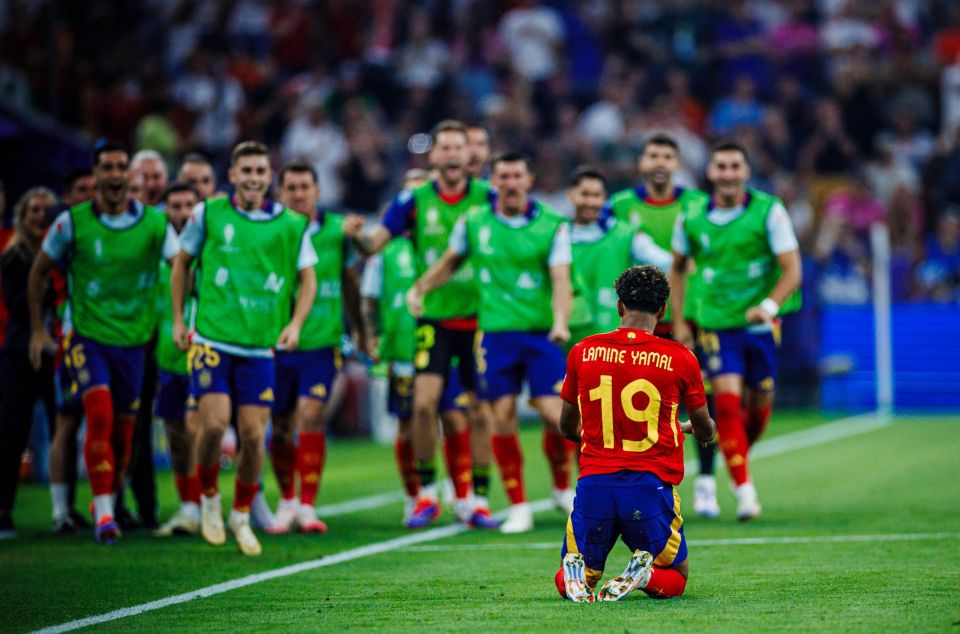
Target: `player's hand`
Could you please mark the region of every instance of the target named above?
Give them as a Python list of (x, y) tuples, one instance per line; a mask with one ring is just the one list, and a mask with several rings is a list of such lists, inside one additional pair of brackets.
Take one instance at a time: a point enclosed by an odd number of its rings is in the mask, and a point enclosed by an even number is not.
[(292, 323), (285, 327), (279, 336), (275, 347), (279, 350), (292, 351), (296, 349), (299, 343), (300, 327)]
[(554, 324), (551, 329), (548, 335), (548, 338), (552, 343), (560, 345), (567, 343), (570, 339), (570, 332), (568, 326)]
[(172, 339), (173, 338), (175, 344), (179, 350), (184, 352), (188, 350), (190, 343), (189, 338), (185, 324), (181, 321), (174, 323)]
[(758, 305), (747, 309), (745, 316), (746, 320), (750, 323), (769, 323), (774, 318), (768, 312)]
[(415, 317), (420, 318), (423, 313), (423, 295), (417, 288), (415, 284), (407, 292), (405, 297), (407, 306), (410, 313)]
[(674, 340), (691, 350), (694, 350), (694, 338), (692, 332), (688, 324), (684, 321), (675, 321), (672, 328)]
[(365, 224), (365, 218), (357, 214), (349, 214), (344, 218), (343, 225), (343, 231), (348, 237), (355, 238), (359, 237)]
[(39, 370), (42, 364), (42, 356), (44, 352), (55, 352), (57, 347), (55, 342), (48, 332), (44, 330), (32, 332), (28, 351), (30, 362), (34, 370)]
[(363, 346), (362, 348), (365, 352), (367, 357), (375, 363), (379, 363), (380, 359), (379, 354), (379, 338), (374, 335), (368, 335), (363, 338)]

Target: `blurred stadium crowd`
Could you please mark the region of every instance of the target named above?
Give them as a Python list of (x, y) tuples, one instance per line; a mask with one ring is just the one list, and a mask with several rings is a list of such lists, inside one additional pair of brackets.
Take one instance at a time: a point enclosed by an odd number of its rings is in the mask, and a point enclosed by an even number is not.
[(259, 138), (278, 151), (277, 161), (309, 158), (320, 176), (323, 206), (372, 214), (395, 192), (404, 169), (424, 164), (428, 127), (445, 116), (479, 122), (488, 128), (494, 148), (521, 147), (534, 157), (538, 173), (537, 197), (569, 213), (564, 191), (566, 176), (578, 163), (599, 163), (613, 181), (611, 191), (634, 184), (638, 146), (649, 131), (664, 130), (680, 139), (685, 168), (681, 183), (701, 185), (707, 142), (720, 135), (733, 135), (753, 150), (754, 184), (785, 199), (811, 268), (814, 293), (830, 304), (869, 301), (870, 254), (864, 237), (871, 222), (887, 221), (894, 240), (894, 300), (960, 301), (960, 5), (949, 0), (596, 0), (588, 1), (364, 0), (174, 0), (65, 2), (9, 0), (0, 11), (0, 96), (19, 109), (43, 113), (91, 138), (107, 136), (160, 152), (173, 169), (188, 151), (203, 151), (224, 175), (228, 150), (240, 139)]

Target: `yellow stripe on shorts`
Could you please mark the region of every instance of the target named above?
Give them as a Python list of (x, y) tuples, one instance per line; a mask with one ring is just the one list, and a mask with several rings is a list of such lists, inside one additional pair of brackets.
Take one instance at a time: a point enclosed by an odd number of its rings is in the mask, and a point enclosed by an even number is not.
[(579, 552), (574, 533), (572, 523), (572, 517), (568, 517), (568, 520), (566, 528), (566, 544), (568, 553), (579, 553)]
[(680, 531), (683, 521), (680, 511), (680, 505), (681, 501), (678, 493), (674, 487), (673, 493), (674, 497), (674, 509), (675, 517), (670, 526), (671, 534), (664, 548), (656, 557), (654, 561), (654, 565), (667, 567), (672, 565), (678, 553), (682, 537)]

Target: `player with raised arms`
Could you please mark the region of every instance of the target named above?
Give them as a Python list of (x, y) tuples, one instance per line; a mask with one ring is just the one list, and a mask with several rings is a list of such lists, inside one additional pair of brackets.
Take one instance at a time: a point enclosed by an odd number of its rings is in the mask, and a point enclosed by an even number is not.
[(29, 352), (34, 367), (39, 367), (43, 351), (56, 348), (43, 322), (42, 299), (49, 275), (58, 260), (66, 263), (73, 331), (64, 347), (72, 376), (78, 387), (87, 421), (87, 430), (83, 451), (88, 477), (93, 494), (96, 541), (113, 544), (121, 533), (114, 517), (114, 497), (129, 465), (134, 428), (144, 367), (144, 344), (151, 338), (156, 324), (155, 298), (158, 263), (164, 253), (166, 219), (163, 213), (128, 198), (129, 154), (123, 146), (108, 140), (97, 143), (93, 155), (96, 197), (62, 212), (54, 222), (32, 267), (27, 285), (32, 332)]
[[(439, 517), (435, 459), (438, 415), (444, 390), (454, 366), (462, 386), (469, 394), (470, 411), (469, 421), (459, 417), (448, 418), (444, 426), (445, 449), (453, 468), (450, 475), (454, 483), (458, 518), (473, 526), (488, 528), (496, 525), (489, 512), (489, 505), (483, 492), (489, 488), (489, 465), (474, 465), (471, 469), (470, 424), (483, 424), (473, 394), (476, 386), (474, 351), (477, 323), (477, 290), (472, 267), (468, 265), (427, 297), (417, 326), (412, 424), (416, 470), (420, 485), (419, 499), (407, 523), (409, 528), (422, 528)], [(466, 166), (469, 158), (466, 128), (460, 121), (445, 120), (433, 127), (430, 161), (436, 175), (430, 182), (399, 194), (385, 212), (382, 222), (367, 233), (356, 232), (355, 239), (366, 254), (378, 253), (395, 237), (408, 233), (416, 251), (417, 272), (422, 273), (443, 255), (455, 223), (470, 210), (485, 205), (491, 188), (487, 183), (467, 176)], [(471, 481), (475, 494), (472, 503), (469, 498)]]
[[(699, 365), (693, 354), (682, 344), (657, 337), (652, 333), (665, 312), (670, 289), (665, 274), (653, 265), (628, 268), (614, 282), (621, 325), (617, 330), (588, 337), (570, 349), (562, 392), (563, 404), (560, 425), (565, 437), (581, 445), (580, 474), (574, 506), (561, 548), (562, 565), (554, 578), (560, 595), (577, 602), (594, 602), (594, 589), (601, 579), (607, 556), (619, 537), (633, 553), (624, 573), (605, 582), (596, 598), (608, 601), (620, 600), (637, 588), (658, 599), (682, 595), (689, 571), (679, 496), (676, 491), (684, 472), (683, 448), (684, 434), (692, 432), (700, 443), (709, 443), (715, 439), (715, 425), (708, 412)], [(680, 403), (684, 403), (692, 421), (680, 424), (677, 415)]]
[[(699, 205), (710, 198), (706, 193), (696, 189), (681, 187), (674, 183), (674, 176), (680, 168), (680, 149), (675, 138), (665, 133), (654, 133), (645, 139), (638, 162), (641, 185), (623, 190), (613, 195), (603, 215), (611, 214), (623, 221), (631, 224), (644, 242), (646, 257), (643, 263), (652, 264), (667, 272), (674, 263), (670, 245), (676, 219), (685, 208), (692, 204)], [(694, 511), (700, 516), (717, 517), (720, 511), (717, 499), (714, 472), (716, 445), (698, 445), (699, 474), (694, 481)], [(687, 276), (687, 298), (684, 315), (688, 323), (695, 323), (695, 310), (698, 305), (699, 277), (696, 272)], [(657, 336), (672, 337), (672, 315), (669, 305), (667, 311), (656, 332)], [(708, 402), (712, 408), (709, 383), (707, 384)]]
[[(501, 477), (512, 505), (500, 531), (511, 533), (531, 531), (534, 517), (526, 498), (523, 475), (523, 461), (516, 420), (516, 400), (525, 378), (530, 388), (531, 403), (549, 429), (562, 442), (558, 429), (560, 409), (559, 387), (562, 381), (562, 344), (570, 338), (567, 323), (571, 303), (570, 274), (571, 259), (568, 222), (549, 208), (529, 197), (534, 178), (527, 156), (511, 151), (493, 158), (491, 184), (499, 190), (485, 205), (473, 208), (456, 224), (445, 253), (411, 288), (406, 299), (412, 313), (421, 315), (427, 294), (446, 283), (469, 258), (475, 267), (479, 292), (479, 327), (482, 334), (477, 350), (477, 369), (480, 375), (480, 398), (491, 405), (494, 418), (493, 453), (501, 472)], [(569, 466), (551, 458), (550, 463), (555, 475), (560, 466), (569, 473)]]
[[(200, 506), (201, 484), (197, 473), (194, 448), (198, 424), (195, 398), (190, 393), (190, 374), (186, 352), (179, 349), (173, 339), (173, 312), (170, 293), (171, 265), (162, 259), (159, 269), (158, 292), (158, 329), (156, 349), (159, 388), (157, 394), (155, 413), (163, 422), (168, 439), (172, 470), (180, 504), (178, 511), (153, 533), (158, 537), (169, 537), (175, 534), (196, 534), (200, 527)], [(179, 245), (179, 236), (200, 200), (197, 190), (191, 184), (176, 182), (166, 188), (161, 197), (167, 217), (167, 240)], [(195, 298), (190, 295), (184, 308), (185, 320), (192, 325), (195, 313)]]
[[(302, 160), (292, 160), (282, 167), (279, 177), (279, 200), (286, 207), (309, 219), (307, 231), (318, 258), (314, 269), (317, 281), (317, 294), (300, 335), (298, 350), (278, 350), (276, 357), (276, 393), (270, 449), (272, 464), (281, 492), (281, 498), (273, 524), (265, 530), (272, 534), (288, 533), (294, 526), (303, 533), (326, 533), (327, 525), (317, 518), (315, 507), (326, 455), (324, 408), (342, 361), (339, 347), (344, 333), (343, 311), (345, 307), (359, 340), (363, 337), (363, 324), (359, 306), (359, 279), (351, 264), (350, 242), (346, 237), (345, 226), (362, 221), (356, 216), (343, 216), (317, 207), (320, 194), (316, 173), (311, 164)], [(299, 476), (300, 494), (296, 497), (295, 472)]]
[(711, 200), (687, 206), (677, 219), (672, 240), (673, 264), (669, 275), (672, 287), (673, 331), (676, 340), (690, 347), (694, 345), (692, 333), (683, 316), (687, 307), (685, 279), (689, 258), (693, 260), (699, 272), (699, 305), (696, 311), (700, 351), (713, 387), (720, 445), (733, 482), (739, 520), (756, 518), (762, 510), (749, 472), (748, 451), (768, 425), (773, 401), (779, 321), (777, 316), (800, 308), (801, 263), (798, 242), (782, 201), (745, 185), (751, 176), (747, 149), (734, 141), (722, 141), (711, 148), (707, 175), (715, 190)]
[[(173, 262), (171, 293), (174, 317), (173, 339), (181, 350), (189, 349), (192, 389), (197, 394), (200, 424), (197, 442), (198, 473), (201, 481), (201, 534), (208, 543), (221, 546), (226, 540), (218, 484), (220, 449), (223, 434), (230, 422), (232, 405), (236, 403), (240, 441), (234, 499), (229, 524), (243, 555), (259, 555), (262, 548), (250, 525), (250, 506), (257, 492), (263, 465), (265, 428), (274, 400), (274, 349), (295, 350), (316, 293), (315, 265), (318, 260), (307, 230), (308, 219), (265, 197), (272, 181), (268, 149), (261, 143), (248, 141), (238, 144), (232, 152), (229, 177), (236, 190), (234, 196), (209, 198), (199, 205), (181, 233), (181, 250)], [(199, 259), (197, 319), (192, 345), (188, 340), (183, 308), (191, 261)]]

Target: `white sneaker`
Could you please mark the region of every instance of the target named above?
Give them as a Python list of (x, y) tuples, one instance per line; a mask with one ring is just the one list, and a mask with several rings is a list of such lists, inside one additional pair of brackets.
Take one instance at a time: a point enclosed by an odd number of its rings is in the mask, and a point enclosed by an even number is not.
[(237, 543), (238, 548), (242, 554), (249, 556), (256, 556), (261, 554), (262, 550), (260, 543), (255, 535), (251, 526), (251, 514), (232, 510), (230, 515), (229, 524), (230, 528), (233, 533)]
[(552, 491), (552, 497), (555, 507), (566, 515), (570, 515), (573, 510), (575, 495), (575, 490), (570, 488), (564, 489), (554, 489)]
[(328, 528), (325, 522), (317, 518), (316, 511), (312, 505), (302, 504), (299, 507), (296, 518), (296, 522), (301, 533), (318, 533), (322, 534), (327, 532)]
[(277, 511), (273, 517), (273, 521), (270, 525), (263, 529), (266, 533), (273, 535), (284, 534), (290, 532), (296, 520), (300, 505), (298, 500), (295, 498), (286, 499), (282, 498), (279, 503)]
[(595, 598), (592, 591), (586, 583), (585, 572), (585, 565), (582, 554), (578, 553), (568, 553), (563, 560), (563, 576), (565, 593), (567, 598), (575, 602), (594, 602)]
[(257, 491), (250, 508), (251, 523), (254, 529), (263, 530), (275, 523), (275, 519), (270, 507), (261, 491)]
[(212, 497), (201, 496), (201, 533), (203, 537), (209, 544), (217, 546), (224, 545), (226, 538), (222, 514), (221, 499), (219, 493)]
[(698, 475), (694, 481), (694, 511), (699, 516), (709, 518), (717, 518), (720, 514), (720, 509), (717, 499), (717, 493), (716, 480), (713, 475)]
[(533, 515), (532, 510), (527, 502), (515, 504), (510, 507), (506, 519), (500, 527), (501, 533), (511, 534), (527, 532), (533, 530)]
[(418, 496), (405, 496), (404, 509), (402, 524), (404, 527), (411, 517), (418, 500)]
[(756, 490), (752, 482), (749, 481), (735, 488), (734, 493), (737, 500), (737, 519), (741, 521), (746, 521), (758, 518), (761, 513), (761, 506), (759, 502)]
[(180, 509), (158, 529), (153, 532), (153, 536), (166, 538), (178, 534), (196, 535), (200, 531), (201, 517), (201, 512), (198, 504), (190, 502), (186, 502), (181, 505)]
[(454, 513), (458, 521), (462, 523), (468, 523), (473, 515), (474, 506), (470, 499), (455, 499), (453, 505)]
[(645, 587), (651, 576), (654, 559), (651, 553), (637, 549), (632, 556), (627, 567), (621, 575), (607, 581), (602, 587), (598, 595), (598, 599), (604, 601), (617, 601), (623, 598), (636, 589)]
[(443, 504), (448, 507), (454, 506), (456, 500), (455, 493), (455, 489), (452, 480), (448, 477), (442, 481), (441, 485), (440, 485)]

